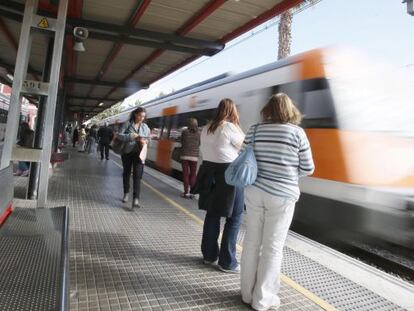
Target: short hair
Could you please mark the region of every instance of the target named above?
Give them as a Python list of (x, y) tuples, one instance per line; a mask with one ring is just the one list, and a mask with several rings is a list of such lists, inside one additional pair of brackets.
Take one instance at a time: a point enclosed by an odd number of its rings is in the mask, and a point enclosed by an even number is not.
[(130, 116), (129, 121), (134, 121), (135, 117), (136, 114), (141, 113), (146, 113), (146, 109), (142, 107), (139, 107), (137, 108), (131, 112)]
[(262, 118), (264, 122), (281, 123), (291, 123), (297, 125), (301, 123), (302, 119), (302, 115), (288, 95), (284, 93), (278, 93), (271, 96), (269, 100), (265, 106), (261, 111)]

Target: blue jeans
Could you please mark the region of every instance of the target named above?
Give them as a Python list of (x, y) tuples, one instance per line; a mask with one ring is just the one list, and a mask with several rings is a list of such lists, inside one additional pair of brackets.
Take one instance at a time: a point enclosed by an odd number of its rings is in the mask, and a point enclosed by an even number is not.
[(220, 224), (221, 216), (207, 212), (204, 223), (201, 248), (204, 260), (213, 262), (218, 259), (218, 264), (225, 269), (235, 269), (238, 264), (236, 257), (236, 249), (237, 239), (242, 219), (244, 207), (244, 188), (236, 188), (236, 192), (232, 216), (226, 219), (226, 221), (222, 236), (221, 247), (218, 246), (218, 240), (220, 232)]

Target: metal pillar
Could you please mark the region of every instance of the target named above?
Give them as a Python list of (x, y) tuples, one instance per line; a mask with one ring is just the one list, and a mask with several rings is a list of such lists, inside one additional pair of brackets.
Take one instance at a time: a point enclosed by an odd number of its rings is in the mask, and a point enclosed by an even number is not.
[[(44, 131), (45, 117), (45, 112), (47, 97), (42, 96), (39, 101), (37, 115), (35, 131), (34, 142), (34, 148), (42, 149), (42, 140)], [(40, 171), (40, 163), (36, 162), (32, 162), (30, 168), (29, 182), (27, 192), (27, 198), (31, 200), (36, 200), (38, 193), (38, 187)], [(54, 41), (54, 37), (50, 37), (48, 44), (48, 47), (42, 77), (42, 81), (49, 82), (50, 78), (50, 73), (52, 61), (52, 57)]]
[(68, 0), (60, 0), (56, 25), (52, 62), (52, 66), (50, 76), (49, 93), (45, 118), (45, 126), (41, 164), (41, 169), (39, 181), (38, 207), (46, 205), (48, 185), (49, 166), (51, 153), (53, 133), (53, 124), (56, 106), (57, 96), (60, 78), (60, 70), (63, 51), (65, 32), (67, 10), (68, 4)]
[[(36, 161), (41, 163), (40, 168), (37, 207), (45, 206), (47, 198), (49, 167), (52, 146), (53, 132), (53, 127), (59, 83), (59, 78), (63, 49), (68, 0), (60, 0), (56, 19), (37, 15), (38, 0), (26, 0), (25, 10), (22, 24), (13, 82), (12, 94), (11, 94), (8, 119), (6, 130), (6, 137), (0, 167), (2, 169), (9, 166), (11, 160), (26, 160), (29, 154), (36, 155), (32, 161)], [(13, 156), (13, 148), (15, 144), (21, 107), (20, 99), (23, 94), (29, 94), (43, 96), (47, 96), (44, 112), (44, 128), (42, 136), (37, 139), (43, 140), (41, 153), (36, 153), (35, 150), (22, 150), (27, 153), (20, 152)], [(54, 40), (49, 83), (25, 80), (29, 60), (32, 35), (32, 30), (37, 28), (50, 33), (46, 35), (54, 34)]]
[(38, 0), (28, 0), (26, 3), (20, 37), (13, 80), (12, 92), (10, 98), (9, 108), (6, 128), (5, 139), (0, 166), (0, 170), (6, 168), (10, 163), (12, 155), (12, 151), (16, 141), (19, 124), (19, 119), (21, 108), (21, 93), (24, 79), (25, 79), (27, 70), (31, 46), (31, 27), (23, 27), (23, 25), (32, 25), (34, 16), (35, 16), (38, 5)]

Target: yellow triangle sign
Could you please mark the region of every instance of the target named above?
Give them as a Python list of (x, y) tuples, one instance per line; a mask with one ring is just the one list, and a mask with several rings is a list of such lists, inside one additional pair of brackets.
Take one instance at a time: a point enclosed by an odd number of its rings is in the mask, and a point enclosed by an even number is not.
[(49, 23), (47, 19), (48, 18), (42, 18), (38, 24), (38, 27), (41, 28), (49, 28)]

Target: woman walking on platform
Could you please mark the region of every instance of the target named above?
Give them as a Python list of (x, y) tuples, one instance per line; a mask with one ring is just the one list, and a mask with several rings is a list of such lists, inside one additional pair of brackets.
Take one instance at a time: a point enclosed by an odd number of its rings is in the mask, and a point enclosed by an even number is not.
[(246, 218), (247, 229), (243, 244), (243, 249), (241, 263), (241, 286), (242, 300), (253, 307), (253, 309), (262, 311), (276, 308), (281, 304), (278, 295), (280, 274), (284, 244), (294, 213), (295, 204), (300, 194), (298, 183), (299, 177), (313, 174), (314, 166), (310, 145), (303, 129), (298, 126), (302, 118), (301, 114), (286, 94), (280, 93), (271, 97), (267, 104), (262, 110), (263, 123), (251, 127), (246, 136), (245, 144), (250, 144), (254, 135), (254, 148), (258, 169), (256, 182), (245, 190), (246, 204), (247, 213)]
[(140, 206), (139, 200), (140, 196), (140, 186), (144, 168), (147, 144), (149, 143), (150, 135), (150, 129), (144, 122), (146, 115), (146, 109), (140, 107), (131, 112), (129, 121), (125, 122), (115, 137), (125, 143), (122, 156), (123, 172), (123, 183), (124, 195), (122, 200), (125, 204), (127, 202), (130, 189), (130, 182), (131, 170), (133, 173), (133, 195), (132, 208), (139, 208)]
[(198, 158), (199, 154), (200, 144), (200, 134), (198, 128), (198, 124), (197, 119), (191, 117), (188, 121), (188, 128), (183, 131), (181, 137), (182, 152), (181, 159), (183, 176), (184, 192), (182, 196), (185, 198), (191, 198), (190, 191), (194, 186), (196, 181), (196, 175)]
[[(214, 264), (218, 261), (217, 267), (223, 272), (239, 273), (240, 268), (236, 258), (236, 242), (242, 218), (244, 204), (243, 189), (227, 185), (225, 181), (224, 173), (229, 164), (236, 159), (244, 139), (244, 134), (239, 125), (239, 116), (235, 105), (231, 99), (226, 98), (220, 101), (216, 114), (213, 120), (203, 128), (201, 135), (201, 150), (203, 161), (197, 177), (196, 192), (200, 194), (199, 207), (207, 211), (204, 223), (201, 248), (205, 264)], [(222, 237), (220, 249), (218, 244), (221, 217), (225, 217), (226, 221)]]

